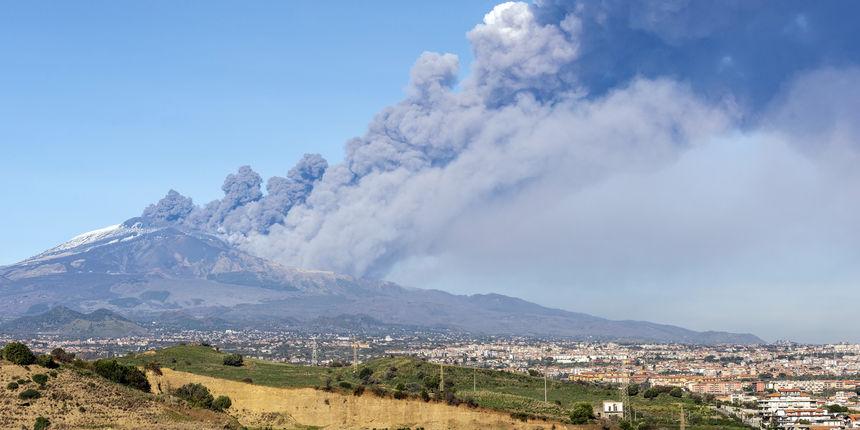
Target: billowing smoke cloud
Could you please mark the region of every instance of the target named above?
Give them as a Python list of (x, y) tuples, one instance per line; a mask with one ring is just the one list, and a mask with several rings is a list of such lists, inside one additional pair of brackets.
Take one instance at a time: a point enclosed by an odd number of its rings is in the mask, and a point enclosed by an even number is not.
[[(542, 302), (557, 304), (558, 291), (573, 287), (590, 308), (608, 316), (654, 318), (629, 307), (618, 315), (616, 301), (605, 300), (603, 287), (613, 286), (633, 295), (641, 283), (648, 294), (673, 293), (701, 282), (708, 303), (717, 303), (719, 287), (743, 295), (750, 286), (730, 283), (716, 267), (726, 263), (773, 294), (786, 267), (808, 275), (828, 266), (796, 262), (812, 254), (795, 252), (796, 242), (840, 248), (841, 264), (860, 262), (849, 226), (860, 212), (852, 168), (860, 154), (857, 121), (860, 73), (851, 66), (860, 62), (860, 31), (850, 18), (859, 5), (849, 2), (793, 2), (717, 1), (573, 2), (542, 0), (535, 4), (505, 3), (496, 7), (467, 35), (474, 53), (469, 73), (458, 85), (459, 59), (453, 54), (423, 52), (413, 66), (404, 100), (377, 113), (364, 136), (346, 142), (344, 161), (330, 167), (320, 156), (308, 155), (285, 177), (270, 178), (263, 195), (261, 177), (245, 166), (224, 181), (225, 198), (189, 212), (184, 200), (173, 194), (148, 209), (146, 215), (219, 232), (251, 252), (293, 266), (333, 270), (360, 276), (385, 276), (417, 285), (475, 291), (476, 287), (522, 295), (523, 284)], [(830, 228), (804, 230), (803, 221), (815, 219)], [(690, 305), (690, 321), (707, 314), (707, 309)], [(712, 277), (706, 283), (690, 274), (696, 270)], [(764, 255), (772, 256), (774, 264), (753, 264)]]

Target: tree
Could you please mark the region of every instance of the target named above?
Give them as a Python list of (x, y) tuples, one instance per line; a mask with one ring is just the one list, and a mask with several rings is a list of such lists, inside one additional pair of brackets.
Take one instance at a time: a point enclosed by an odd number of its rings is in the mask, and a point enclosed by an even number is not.
[(201, 384), (197, 383), (188, 383), (175, 390), (174, 394), (178, 397), (188, 402), (191, 406), (205, 408), (210, 408), (214, 400), (208, 388)]
[(3, 347), (2, 354), (3, 358), (15, 364), (24, 366), (36, 363), (36, 357), (26, 345), (20, 342), (10, 342)]
[(827, 409), (829, 413), (835, 414), (836, 413), (845, 413), (849, 411), (847, 407), (836, 404), (829, 404), (831, 405), (826, 405), (826, 409)]
[(129, 386), (146, 392), (150, 392), (150, 385), (144, 373), (135, 367), (123, 365), (118, 363), (114, 360), (101, 359), (93, 363), (93, 369), (96, 373), (105, 378), (114, 382)]
[(659, 396), (660, 392), (656, 389), (652, 387), (644, 391), (643, 396), (644, 398), (649, 399), (653, 399)]
[(43, 367), (50, 369), (54, 369), (60, 366), (54, 361), (52, 356), (44, 354), (38, 356), (36, 360), (37, 364)]
[(50, 355), (57, 361), (63, 363), (71, 363), (75, 358), (75, 354), (66, 352), (63, 348), (56, 348), (51, 351)]
[(627, 394), (630, 396), (635, 396), (639, 394), (640, 387), (638, 386), (640, 385), (628, 385), (627, 390)]
[(229, 354), (224, 357), (223, 362), (224, 365), (238, 367), (243, 365), (243, 359), (242, 355), (238, 354)]
[(587, 424), (590, 420), (594, 419), (593, 409), (591, 404), (582, 402), (574, 405), (574, 406), (570, 413), (570, 420), (572, 424)]
[(232, 404), (231, 399), (227, 396), (222, 395), (215, 398), (212, 402), (211, 409), (219, 412), (230, 408)]
[(672, 397), (681, 398), (683, 395), (683, 391), (681, 388), (677, 387), (674, 387), (669, 393)]

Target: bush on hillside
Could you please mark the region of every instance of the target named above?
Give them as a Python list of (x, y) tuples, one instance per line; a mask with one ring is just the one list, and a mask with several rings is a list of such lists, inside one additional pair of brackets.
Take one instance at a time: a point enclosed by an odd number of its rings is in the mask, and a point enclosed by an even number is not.
[(45, 374), (34, 374), (30, 377), (34, 382), (41, 386), (44, 386), (47, 382), (49, 377)]
[(669, 393), (672, 397), (681, 398), (683, 395), (683, 391), (681, 388), (677, 387), (674, 387)]
[(243, 357), (239, 354), (230, 354), (225, 356), (223, 360), (223, 364), (229, 366), (234, 366), (238, 367), (243, 365)]
[(19, 386), (18, 383), (13, 381), (14, 382), (9, 382), (6, 387), (9, 390), (17, 390)]
[(93, 369), (96, 373), (105, 378), (114, 382), (129, 386), (146, 392), (150, 392), (150, 385), (144, 373), (138, 369), (132, 366), (128, 366), (117, 363), (116, 360), (110, 360), (102, 359), (93, 363)]
[(37, 399), (41, 397), (41, 395), (38, 390), (32, 389), (27, 389), (18, 394), (19, 399), (24, 400), (26, 400)]
[(219, 412), (230, 408), (232, 404), (231, 399), (227, 396), (219, 396), (213, 400), (211, 405), (211, 409)]
[(591, 404), (582, 402), (574, 405), (574, 406), (570, 413), (570, 420), (572, 424), (586, 424), (594, 418), (593, 409)]
[(10, 342), (4, 346), (2, 353), (2, 357), (8, 361), (18, 365), (28, 365), (36, 363), (36, 357), (30, 349), (24, 344), (20, 342)]
[(174, 395), (188, 402), (191, 406), (203, 408), (211, 408), (214, 399), (207, 387), (198, 383), (188, 383), (175, 390)]
[(36, 430), (45, 430), (49, 428), (51, 424), (48, 418), (42, 417), (41, 416), (36, 418), (33, 429)]
[(36, 360), (37, 364), (43, 367), (50, 369), (55, 369), (59, 367), (59, 364), (56, 363), (50, 355), (39, 355)]
[(75, 358), (75, 354), (66, 352), (63, 348), (56, 348), (51, 351), (50, 355), (58, 362), (65, 363), (71, 363)]

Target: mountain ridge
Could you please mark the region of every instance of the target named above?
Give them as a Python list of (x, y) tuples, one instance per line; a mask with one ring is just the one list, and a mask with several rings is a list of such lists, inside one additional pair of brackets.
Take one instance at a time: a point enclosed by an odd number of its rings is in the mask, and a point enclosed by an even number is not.
[(17, 264), (0, 268), (0, 312), (14, 318), (59, 304), (90, 312), (102, 308), (125, 315), (134, 320), (147, 320), (174, 313), (183, 315), (174, 320), (215, 318), (228, 324), (260, 325), (283, 324), (293, 326), (313, 325), (333, 316), (364, 316), (385, 326), (408, 326), (447, 329), (485, 334), (569, 337), (586, 340), (646, 341), (689, 343), (764, 343), (754, 335), (714, 331), (700, 332), (671, 325), (639, 321), (617, 321), (582, 313), (552, 308), (500, 294), (455, 295), (444, 291), (404, 287), (391, 282), (357, 278), (332, 272), (291, 268), (251, 255), (214, 235), (168, 223), (154, 223), (144, 218), (133, 218), (122, 224), (86, 233)]

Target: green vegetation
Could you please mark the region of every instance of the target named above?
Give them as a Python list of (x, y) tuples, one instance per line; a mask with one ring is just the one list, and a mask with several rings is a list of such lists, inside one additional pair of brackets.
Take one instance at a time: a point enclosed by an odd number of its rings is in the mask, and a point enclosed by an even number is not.
[(214, 399), (207, 387), (198, 383), (190, 383), (182, 386), (174, 391), (174, 395), (186, 401), (191, 406), (202, 408), (210, 408)]
[(28, 389), (23, 391), (18, 395), (19, 399), (24, 400), (28, 400), (37, 399), (41, 397), (41, 393), (38, 391), (34, 389)]
[(63, 348), (54, 348), (50, 354), (55, 361), (63, 363), (71, 363), (75, 358), (75, 354), (66, 352)]
[(19, 385), (17, 382), (13, 381), (14, 382), (9, 382), (6, 387), (9, 390), (17, 390), (19, 386)]
[(593, 413), (593, 409), (591, 404), (582, 402), (575, 404), (570, 414), (570, 420), (572, 424), (586, 424), (590, 421), (595, 418)]
[(243, 357), (239, 354), (228, 354), (223, 359), (223, 364), (227, 366), (236, 366), (234, 367), (242, 366), (243, 362)]
[(40, 416), (36, 418), (33, 429), (36, 430), (44, 430), (49, 428), (51, 424), (49, 419)]
[(232, 404), (231, 398), (221, 395), (215, 399), (207, 387), (198, 383), (190, 383), (182, 386), (173, 392), (174, 395), (184, 400), (191, 406), (201, 408), (205, 408), (220, 412), (229, 408)]
[(227, 396), (221, 395), (214, 399), (210, 408), (216, 411), (222, 411), (228, 409), (232, 406), (232, 400)]
[(59, 367), (59, 364), (56, 363), (50, 355), (39, 355), (36, 359), (36, 363), (41, 366), (50, 369), (54, 369)]
[(6, 344), (2, 350), (2, 357), (6, 360), (18, 365), (28, 365), (36, 363), (36, 357), (29, 348), (25, 344), (18, 342), (11, 342)]
[(45, 374), (34, 374), (30, 377), (35, 383), (42, 387), (46, 384), (48, 380), (48, 376)]
[[(371, 360), (360, 367), (356, 373), (351, 366), (333, 367), (303, 366), (249, 359), (244, 359), (242, 367), (224, 366), (224, 359), (227, 355), (210, 347), (183, 345), (156, 351), (152, 354), (143, 354), (119, 359), (122, 364), (144, 367), (151, 363), (159, 363), (174, 370), (267, 386), (292, 388), (313, 387), (359, 396), (368, 391), (381, 396), (441, 401), (476, 406), (503, 411), (519, 418), (544, 418), (570, 422), (573, 410), (586, 409), (580, 403), (597, 406), (604, 400), (620, 400), (620, 390), (616, 387), (552, 380), (548, 381), (547, 403), (543, 401), (544, 378), (503, 371), (445, 366), (444, 371), (445, 388), (440, 392), (440, 365), (408, 357), (390, 357)], [(681, 398), (670, 395), (671, 387), (655, 387), (645, 391), (638, 387), (630, 391), (633, 409), (643, 424), (642, 428), (677, 428), (682, 404), (687, 416), (688, 430), (743, 429), (743, 425), (721, 415), (695, 397), (683, 392)], [(654, 397), (645, 398), (642, 393), (650, 390)]]
[(99, 375), (111, 381), (132, 387), (145, 392), (150, 392), (150, 385), (144, 373), (140, 370), (133, 366), (129, 366), (120, 364), (115, 360), (98, 360), (93, 363), (93, 371)]

